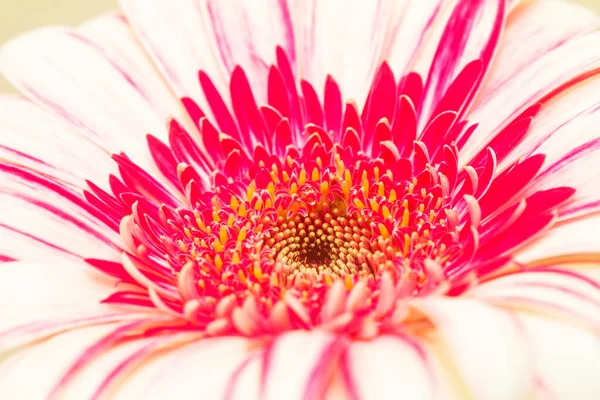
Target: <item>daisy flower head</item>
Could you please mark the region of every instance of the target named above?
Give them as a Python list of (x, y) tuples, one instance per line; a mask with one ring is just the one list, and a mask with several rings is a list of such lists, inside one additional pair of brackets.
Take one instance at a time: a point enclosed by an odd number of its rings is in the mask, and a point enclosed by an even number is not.
[(48, 27), (9, 40), (0, 50), (0, 69), (23, 95), (0, 97), (0, 316), (0, 394), (11, 399), (174, 398), (191, 395), (206, 399), (464, 399), (595, 398), (600, 391), (600, 171), (600, 35), (597, 15), (561, 0), (255, 0), (244, 2), (207, 0), (122, 0), (122, 12), (101, 16), (76, 28)]

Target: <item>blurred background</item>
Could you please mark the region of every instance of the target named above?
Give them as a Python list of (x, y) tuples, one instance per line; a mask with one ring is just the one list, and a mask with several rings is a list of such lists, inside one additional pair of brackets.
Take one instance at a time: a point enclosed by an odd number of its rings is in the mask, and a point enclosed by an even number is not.
[[(63, 24), (74, 25), (105, 11), (116, 9), (118, 0), (1, 0), (3, 4), (0, 8), (0, 44), (19, 33), (43, 25)], [(595, 10), (600, 13), (600, 0), (571, 0)], [(0, 92), (12, 91), (11, 86), (0, 77)]]

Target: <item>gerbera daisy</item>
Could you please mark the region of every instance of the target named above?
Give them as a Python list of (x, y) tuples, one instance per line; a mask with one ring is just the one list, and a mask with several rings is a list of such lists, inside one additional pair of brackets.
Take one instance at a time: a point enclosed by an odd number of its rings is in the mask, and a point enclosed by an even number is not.
[(3, 398), (262, 398), (447, 399), (596, 398), (600, 392), (600, 231), (599, 208), (600, 34), (595, 14), (563, 1), (448, 0), (310, 1), (124, 0), (123, 13), (100, 17), (77, 28), (44, 28), (13, 39), (0, 52), (0, 69), (24, 95), (0, 97), (0, 260), (7, 262), (0, 270), (0, 393)]

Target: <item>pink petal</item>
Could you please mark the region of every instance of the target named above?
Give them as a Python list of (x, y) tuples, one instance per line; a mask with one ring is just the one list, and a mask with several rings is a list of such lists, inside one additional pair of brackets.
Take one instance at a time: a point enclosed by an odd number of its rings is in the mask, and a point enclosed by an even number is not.
[(477, 301), (467, 299), (427, 298), (413, 304), (431, 319), (442, 341), (447, 348), (470, 394), (475, 398), (487, 398), (510, 399), (524, 398), (529, 392), (533, 383), (533, 377), (527, 354), (523, 336), (515, 320), (509, 313)]
[(325, 390), (333, 368), (344, 343), (333, 335), (318, 331), (307, 332), (303, 331), (295, 331), (279, 336), (267, 351), (263, 366), (264, 388), (264, 399), (288, 399), (321, 398)]
[(79, 192), (65, 186), (23, 169), (0, 163), (0, 180), (2, 184), (0, 191), (0, 201), (4, 210), (0, 213), (0, 254), (15, 259), (47, 261), (53, 260), (59, 261), (73, 257), (116, 259), (122, 241), (116, 230), (115, 222), (88, 204)]
[(522, 313), (518, 317), (520, 324), (528, 338), (529, 348), (534, 358), (536, 373), (536, 398), (577, 399), (594, 399), (600, 392), (600, 381), (599, 377), (600, 365), (600, 341), (597, 334), (581, 328), (577, 326), (554, 320)]
[[(158, 74), (152, 72), (126, 23), (114, 15), (89, 23), (83, 30), (72, 30), (64, 28), (45, 28), (22, 35), (4, 45), (0, 54), (0, 68), (10, 81), (31, 99), (75, 125), (93, 140), (115, 153), (124, 151), (135, 161), (147, 168), (152, 166), (145, 142), (145, 135), (150, 132), (162, 139), (166, 138), (165, 121), (169, 115), (182, 116), (183, 107), (169, 91)], [(38, 65), (45, 65), (41, 70)]]
[(382, 336), (371, 341), (352, 343), (348, 349), (343, 362), (343, 366), (346, 370), (347, 385), (355, 391), (354, 396), (363, 400), (376, 399), (397, 399), (400, 393), (402, 398), (419, 399), (433, 398), (437, 384), (433, 379), (429, 365), (430, 361), (420, 345), (404, 338), (393, 336)]

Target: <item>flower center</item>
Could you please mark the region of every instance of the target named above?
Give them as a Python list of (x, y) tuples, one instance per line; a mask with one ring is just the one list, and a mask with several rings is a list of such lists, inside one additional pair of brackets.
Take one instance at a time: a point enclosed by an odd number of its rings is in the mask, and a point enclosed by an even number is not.
[(308, 287), (328, 286), (338, 278), (350, 283), (360, 279), (377, 279), (386, 270), (399, 279), (408, 276), (413, 280), (423, 283), (427, 277), (425, 261), (443, 266), (458, 250), (454, 228), (447, 223), (442, 191), (434, 179), (394, 179), (394, 173), (379, 160), (362, 159), (347, 168), (340, 155), (336, 155), (328, 162), (307, 160), (302, 157), (287, 157), (285, 163), (274, 159), (270, 168), (260, 164), (260, 173), (250, 180), (250, 173), (242, 181), (245, 193), (238, 190), (238, 182), (221, 185), (214, 194), (198, 202), (193, 212), (196, 218), (187, 220), (179, 233), (175, 233), (176, 246), (165, 246), (176, 270), (191, 259), (199, 266), (200, 288), (206, 292), (245, 294), (239, 288), (249, 287), (274, 301), (285, 291), (297, 290), (301, 293)]
[[(123, 181), (111, 180), (116, 197), (132, 210), (120, 220), (119, 227), (126, 249), (123, 255), (125, 282), (138, 284), (142, 289), (117, 291), (108, 301), (150, 305), (182, 316), (212, 335), (235, 331), (248, 335), (282, 329), (303, 328), (323, 324), (338, 316), (348, 323), (346, 311), (365, 317), (369, 309), (377, 319), (390, 316), (393, 302), (448, 289), (448, 273), (456, 273), (472, 256), (477, 244), (478, 209), (474, 195), (478, 187), (475, 168), (459, 176), (455, 144), (435, 146), (435, 137), (443, 131), (450, 136), (453, 120), (442, 119), (417, 141), (415, 111), (407, 95), (400, 96), (399, 104), (388, 109), (389, 98), (379, 93), (386, 84), (393, 94), (398, 89), (388, 66), (383, 64), (361, 117), (351, 101), (341, 119), (341, 103), (334, 107), (335, 97), (324, 106), (325, 115), (309, 114), (278, 101), (289, 97), (275, 91), (295, 88), (292, 81), (287, 89), (276, 75), (270, 75), (269, 97), (275, 104), (257, 108), (240, 69), (232, 77), (234, 110), (240, 126), (227, 122), (234, 117), (222, 109), (204, 75), (203, 88), (208, 91), (219, 128), (188, 98), (185, 103), (207, 152), (197, 148), (191, 135), (175, 120), (169, 122), (170, 147), (151, 139), (151, 151), (161, 171), (182, 192), (175, 197), (124, 156), (116, 155)], [(106, 209), (121, 204), (111, 200)], [(489, 168), (482, 171), (491, 179)], [(342, 304), (348, 291), (348, 304)], [(118, 267), (103, 265), (104, 270)]]
[(371, 239), (373, 235), (369, 222), (357, 213), (349, 216), (342, 206), (334, 203), (324, 202), (303, 215), (298, 213), (291, 218), (279, 217), (277, 222), (271, 231), (266, 234), (266, 247), (273, 250), (272, 259), (282, 264), (284, 272), (288, 275), (292, 274), (296, 271), (306, 272), (311, 271), (321, 274), (325, 272), (334, 276), (343, 276), (350, 273), (357, 273), (361, 271), (372, 271), (369, 261), (375, 251), (371, 245)]

